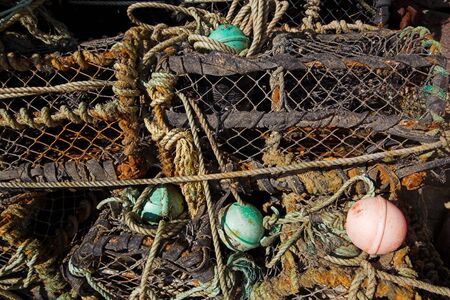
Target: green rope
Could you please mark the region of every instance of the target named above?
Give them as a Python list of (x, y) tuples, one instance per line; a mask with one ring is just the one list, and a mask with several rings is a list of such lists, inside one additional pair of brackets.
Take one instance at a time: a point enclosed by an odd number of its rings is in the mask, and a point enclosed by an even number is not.
[(237, 252), (230, 255), (227, 261), (227, 270), (230, 270), (234, 272), (238, 272), (242, 273), (243, 277), (242, 283), (240, 284), (241, 290), (240, 296), (237, 299), (241, 300), (248, 299), (250, 295), (255, 284), (263, 278), (263, 274), (261, 269), (249, 256), (244, 253)]
[(21, 264), (25, 262), (26, 258), (24, 251), (25, 247), (26, 247), (27, 243), (24, 243), (16, 249), (16, 251), (10, 258), (7, 263), (0, 270), (0, 276), (2, 276), (11, 272), (14, 272), (16, 267), (20, 266)]
[(68, 265), (68, 269), (71, 274), (78, 277), (83, 277), (85, 278), (87, 283), (106, 300), (115, 300), (116, 298), (108, 290), (103, 284), (96, 282), (92, 276), (92, 274), (89, 270), (85, 269), (78, 268), (73, 264), (72, 259), (70, 259)]
[[(169, 200), (166, 196), (163, 199), (161, 211), (161, 219), (158, 226), (149, 254), (147, 258), (141, 279), (140, 287), (139, 288), (140, 292), (139, 299), (144, 300), (146, 294), (152, 299), (156, 299), (156, 296), (151, 289), (147, 286), (147, 282), (150, 275), (151, 268), (153, 264), (155, 257), (163, 236), (162, 234), (164, 230), (166, 223), (165, 218), (169, 217)], [(146, 197), (142, 197), (142, 194), (136, 202), (134, 207), (139, 210), (140, 205)], [(147, 191), (149, 194), (153, 187), (147, 187)]]

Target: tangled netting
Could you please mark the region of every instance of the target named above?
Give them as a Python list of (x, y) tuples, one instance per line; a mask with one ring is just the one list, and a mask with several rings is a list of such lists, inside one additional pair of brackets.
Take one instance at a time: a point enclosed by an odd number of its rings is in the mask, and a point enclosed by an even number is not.
[(0, 287), (6, 290), (17, 291), (26, 297), (28, 291), (33, 290), (36, 294), (32, 297), (55, 297), (60, 295), (67, 287), (59, 270), (62, 260), (70, 249), (72, 243), (77, 243), (80, 239), (87, 223), (95, 212), (95, 206), (101, 194), (89, 192), (75, 192), (61, 191), (47, 193), (43, 192), (27, 193), (12, 195), (2, 195), (0, 205), (1, 215), (0, 230), (1, 234), (0, 243)]

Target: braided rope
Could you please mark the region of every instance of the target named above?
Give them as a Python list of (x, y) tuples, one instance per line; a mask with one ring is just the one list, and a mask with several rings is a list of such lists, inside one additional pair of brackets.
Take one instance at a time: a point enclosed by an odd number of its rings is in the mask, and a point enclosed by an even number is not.
[[(225, 277), (225, 269), (220, 248), (220, 244), (216, 219), (214, 212), (214, 206), (212, 202), (212, 198), (211, 193), (208, 182), (205, 180), (201, 182), (203, 187), (204, 192), (206, 201), (208, 215), (210, 223), (211, 231), (213, 242), (214, 249), (216, 257), (220, 285), (225, 300), (230, 299), (230, 295)], [(200, 141), (195, 125), (194, 117), (188, 102), (185, 98), (181, 97), (180, 99), (182, 102), (185, 108), (195, 147), (198, 149), (199, 155), (199, 163), (198, 174), (201, 175), (206, 174), (206, 170), (202, 152), (201, 147)]]
[[(224, 159), (219, 149), (219, 147), (214, 137), (212, 132), (209, 128), (206, 120), (204, 116), (201, 111), (200, 107), (191, 99), (187, 97), (181, 93), (177, 93), (178, 97), (182, 98), (189, 103), (195, 113), (200, 124), (208, 139), (212, 149), (217, 161), (218, 161), (221, 172), (226, 172), (226, 164)], [(235, 187), (231, 184), (230, 190), (236, 200), (240, 205), (244, 205), (243, 201), (239, 195)]]
[(98, 181), (48, 182), (0, 182), (0, 188), (13, 189), (55, 189), (78, 188), (95, 188), (118, 187), (159, 184), (180, 183), (229, 179), (241, 177), (249, 177), (267, 175), (285, 174), (295, 172), (299, 172), (315, 168), (328, 168), (355, 165), (382, 159), (421, 153), (447, 147), (449, 142), (443, 137), (440, 141), (423, 145), (377, 153), (369, 154), (348, 158), (341, 158), (333, 160), (323, 160), (302, 162), (286, 166), (280, 166), (222, 173), (201, 174), (197, 175), (138, 179)]
[(66, 106), (62, 105), (59, 110), (51, 114), (50, 107), (44, 107), (39, 111), (32, 113), (23, 107), (19, 111), (19, 112), (12, 115), (5, 109), (0, 109), (0, 127), (9, 127), (16, 130), (21, 130), (26, 127), (38, 129), (44, 126), (49, 128), (58, 126), (67, 121), (77, 124), (83, 123), (94, 123), (99, 120), (110, 121), (116, 121), (123, 112), (123, 106), (116, 100), (115, 100), (101, 104), (100, 103), (89, 109), (87, 102), (80, 102), (77, 109), (71, 110)]
[(151, 299), (157, 299), (155, 295), (151, 289), (147, 287), (147, 282), (150, 275), (151, 268), (163, 236), (162, 234), (164, 230), (166, 222), (164, 219), (168, 216), (169, 212), (169, 205), (167, 200), (162, 203), (162, 218), (159, 223), (153, 242), (144, 267), (139, 288), (140, 290), (140, 294), (139, 299), (144, 300), (146, 294), (149, 295)]
[(91, 80), (85, 81), (71, 82), (54, 86), (40, 87), (28, 87), (6, 88), (0, 88), (0, 99), (4, 99), (22, 97), (27, 96), (38, 95), (46, 93), (67, 93), (77, 91), (86, 91), (90, 90), (97, 89), (113, 85), (113, 82), (109, 81), (99, 80)]
[(74, 276), (80, 277), (84, 277), (91, 288), (92, 288), (97, 292), (106, 300), (114, 300), (116, 299), (108, 289), (108, 288), (101, 283), (100, 282), (96, 282), (92, 276), (92, 274), (89, 270), (76, 267), (73, 263), (71, 258), (68, 263), (68, 267), (69, 273), (73, 275)]
[(7, 300), (23, 300), (23, 298), (17, 295), (10, 291), (5, 290), (1, 288), (0, 289), (0, 298)]
[[(165, 121), (163, 114), (163, 110), (170, 102), (174, 95), (173, 90), (176, 83), (176, 76), (168, 73), (164, 73), (154, 72), (149, 82), (145, 85), (150, 98), (152, 99), (151, 105), (154, 115), (154, 120), (150, 122), (148, 119), (144, 120), (147, 129), (150, 133), (153, 141), (157, 143), (162, 170), (165, 175), (194, 175), (199, 161), (199, 154), (192, 143), (192, 134), (186, 131), (175, 128), (170, 130)], [(181, 185), (181, 189), (187, 203), (189, 212), (193, 219), (196, 214), (197, 210), (203, 198), (202, 187), (200, 183), (185, 183)], [(175, 148), (175, 154), (172, 161), (170, 155), (172, 148)]]

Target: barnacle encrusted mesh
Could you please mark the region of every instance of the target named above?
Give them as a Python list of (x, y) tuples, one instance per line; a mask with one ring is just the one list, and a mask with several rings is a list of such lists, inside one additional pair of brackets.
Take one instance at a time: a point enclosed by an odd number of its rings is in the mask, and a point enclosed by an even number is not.
[[(128, 299), (139, 290), (142, 275), (154, 238), (149, 235), (145, 235), (134, 232), (127, 226), (123, 224), (123, 210), (115, 208), (102, 210), (100, 216), (83, 240), (81, 244), (75, 247), (66, 260), (65, 267), (65, 277), (80, 296), (94, 295), (97, 290), (105, 299)], [(150, 274), (145, 286), (153, 291), (159, 300), (174, 297), (197, 286), (208, 284), (214, 277), (214, 266), (211, 261), (210, 255), (212, 244), (208, 216), (200, 213), (195, 219), (190, 221), (184, 226), (172, 237), (164, 237), (153, 263)], [(218, 294), (217, 283), (210, 292), (213, 296)], [(197, 295), (208, 294), (207, 289), (200, 289)]]
[[(135, 78), (137, 74), (129, 72), (128, 68), (134, 68), (134, 51), (138, 51), (140, 43), (133, 42), (136, 37), (127, 36), (82, 43), (76, 51), (65, 53), (34, 54), (26, 56), (10, 53), (1, 56), (0, 79), (0, 142), (2, 146), (0, 152), (0, 180), (43, 181), (71, 181), (134, 178), (145, 172), (146, 164), (139, 152), (141, 148), (138, 137), (139, 127), (136, 120), (138, 110), (134, 102), (137, 95)], [(129, 51), (128, 43), (134, 43), (134, 50)]]
[[(442, 66), (444, 59), (435, 50), (439, 45), (423, 36), (422, 29), (408, 29), (400, 32), (384, 31), (363, 34), (331, 35), (281, 34), (274, 38), (272, 49), (258, 58), (246, 59), (218, 53), (203, 54), (191, 53), (170, 57), (166, 66), (167, 71), (178, 74), (177, 91), (194, 100), (206, 118), (223, 154), (239, 169), (249, 169), (264, 165), (286, 165), (294, 162), (353, 157), (439, 141), (446, 129), (442, 118), (445, 112), (445, 100), (448, 81), (447, 72)], [(174, 100), (171, 108), (166, 111), (167, 122), (174, 127), (186, 127), (187, 120), (182, 103)], [(423, 159), (415, 156), (394, 161), (397, 168), (414, 164)]]
[(27, 193), (5, 196), (1, 199), (0, 244), (0, 288), (8, 290), (18, 290), (27, 289), (28, 291), (37, 286), (43, 287), (49, 297), (61, 294), (65, 291), (65, 283), (59, 271), (59, 265), (70, 245), (80, 238), (79, 234), (86, 225), (95, 211), (95, 206), (97, 202), (97, 194), (90, 192), (75, 192), (61, 191), (47, 193), (43, 192)]

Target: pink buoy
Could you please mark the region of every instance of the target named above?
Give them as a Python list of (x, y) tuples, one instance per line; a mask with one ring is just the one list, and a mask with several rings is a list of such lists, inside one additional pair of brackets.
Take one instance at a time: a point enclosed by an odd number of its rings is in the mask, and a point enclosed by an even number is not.
[(402, 212), (393, 204), (380, 196), (363, 198), (355, 203), (348, 212), (345, 227), (348, 235), (353, 244), (362, 250), (370, 254), (386, 254), (399, 248), (405, 239), (407, 231), (407, 225), (406, 220)]

